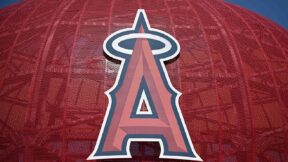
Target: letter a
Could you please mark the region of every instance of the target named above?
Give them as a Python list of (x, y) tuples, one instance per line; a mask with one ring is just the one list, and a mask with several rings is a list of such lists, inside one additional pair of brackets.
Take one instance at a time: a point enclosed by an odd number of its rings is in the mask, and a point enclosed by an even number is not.
[[(160, 158), (202, 161), (196, 152), (193, 146), (179, 107), (178, 101), (180, 94), (172, 85), (165, 67), (164, 62), (173, 58), (179, 53), (180, 47), (177, 41), (170, 35), (162, 31), (151, 28), (148, 21), (144, 10), (138, 10), (134, 23), (133, 28), (124, 29), (111, 34), (105, 41), (103, 47), (106, 54), (113, 58), (121, 61), (120, 69), (114, 86), (105, 93), (109, 99), (108, 108), (99, 134), (95, 148), (87, 160), (101, 159), (124, 158), (131, 158), (130, 149), (130, 145), (132, 141), (159, 142), (161, 149)], [(145, 104), (146, 108), (140, 108)]]

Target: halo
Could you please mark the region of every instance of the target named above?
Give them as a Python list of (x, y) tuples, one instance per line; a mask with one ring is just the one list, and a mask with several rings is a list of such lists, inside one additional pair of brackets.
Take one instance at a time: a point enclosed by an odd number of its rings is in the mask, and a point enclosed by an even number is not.
[(127, 49), (120, 46), (119, 47), (119, 43), (126, 40), (138, 38), (143, 38), (156, 40), (162, 42), (164, 45), (165, 46), (159, 49), (153, 50), (152, 49), (152, 53), (155, 55), (162, 54), (168, 52), (172, 47), (171, 43), (169, 41), (162, 37), (155, 35), (147, 33), (133, 33), (125, 35), (119, 37), (112, 42), (112, 47), (117, 51), (121, 51), (122, 53), (131, 55), (133, 52), (133, 50), (131, 49)]

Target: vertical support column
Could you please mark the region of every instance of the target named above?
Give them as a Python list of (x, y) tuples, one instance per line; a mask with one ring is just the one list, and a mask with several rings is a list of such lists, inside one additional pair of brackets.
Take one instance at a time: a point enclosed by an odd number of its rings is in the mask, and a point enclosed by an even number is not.
[(24, 153), (24, 158), (23, 162), (34, 162), (34, 148), (28, 145), (30, 144), (28, 143), (25, 144)]

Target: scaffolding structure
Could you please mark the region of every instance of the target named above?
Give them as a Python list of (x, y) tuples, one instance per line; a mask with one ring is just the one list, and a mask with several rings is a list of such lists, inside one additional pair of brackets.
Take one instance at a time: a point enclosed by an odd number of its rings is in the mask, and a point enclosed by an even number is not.
[[(179, 42), (181, 47), (180, 56), (166, 65), (172, 84), (183, 94), (180, 98), (180, 106), (195, 148), (205, 162), (288, 162), (288, 32), (266, 19), (244, 9), (219, 0), (136, 0), (128, 3), (124, 0), (25, 0), (20, 3), (0, 10), (0, 158), (0, 162), (84, 162), (93, 149), (106, 111), (108, 99), (104, 94), (114, 83), (120, 64), (105, 57), (102, 47), (103, 41), (109, 34), (123, 28), (131, 27), (138, 7), (146, 10), (151, 27), (163, 30), (174, 36)], [(158, 143), (133, 143), (130, 149), (134, 159), (120, 161), (159, 161), (158, 157), (160, 152)]]

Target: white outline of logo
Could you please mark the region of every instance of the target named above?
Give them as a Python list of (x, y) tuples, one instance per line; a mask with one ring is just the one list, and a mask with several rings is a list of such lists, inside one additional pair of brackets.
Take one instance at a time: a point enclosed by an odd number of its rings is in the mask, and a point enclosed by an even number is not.
[[(150, 106), (150, 102), (149, 104), (145, 91), (143, 90), (141, 93), (141, 97), (138, 105), (136, 110), (136, 114), (139, 115), (139, 114), (142, 115), (140, 114), (144, 115), (142, 114), (147, 115), (151, 115), (153, 114), (152, 110)], [(147, 110), (148, 111), (143, 111), (141, 110), (143, 102), (144, 103), (145, 103)]]
[[(105, 53), (116, 60), (120, 60), (121, 64), (118, 72), (116, 80), (113, 86), (108, 90), (105, 93), (109, 100), (103, 123), (102, 124), (100, 132), (98, 136), (96, 144), (93, 151), (87, 159), (87, 160), (108, 159), (128, 158), (132, 158), (130, 151), (130, 146), (131, 142), (159, 142), (161, 149), (159, 158), (166, 159), (190, 160), (199, 161), (203, 161), (197, 153), (192, 143), (191, 138), (189, 134), (179, 106), (179, 99), (182, 93), (175, 89), (171, 83), (170, 79), (167, 72), (164, 62), (170, 60), (174, 58), (179, 54), (180, 50), (180, 46), (178, 42), (174, 37), (167, 33), (163, 31), (157, 29), (151, 28), (144, 9), (138, 9), (132, 28), (127, 28), (119, 30), (113, 33), (106, 38), (103, 44), (103, 48)], [(125, 63), (125, 59), (116, 56), (110, 53), (106, 48), (107, 41), (112, 37), (119, 33), (132, 30), (136, 28), (137, 21), (141, 12), (143, 15), (146, 23), (149, 30), (159, 32), (169, 37), (176, 42), (178, 48), (176, 52), (172, 55), (168, 57), (160, 59), (161, 65), (168, 83), (172, 90), (176, 92), (177, 96), (176, 97), (176, 107), (178, 112), (189, 143), (190, 149), (191, 147), (193, 154), (194, 152), (195, 157), (184, 156), (168, 155), (164, 155), (164, 148), (162, 140), (158, 138), (129, 138), (127, 142), (126, 149), (127, 155), (117, 155), (95, 156), (96, 153), (99, 147), (100, 142), (102, 138), (103, 133), (111, 107), (111, 98), (110, 93), (115, 89), (119, 82), (120, 77), (122, 73), (123, 67)], [(157, 37), (148, 37), (151, 39), (158, 40)], [(162, 50), (166, 49), (167, 45), (165, 42), (165, 46)], [(117, 47), (118, 45), (119, 41), (115, 43)], [(125, 49), (118, 48), (117, 50), (121, 50)], [(152, 54), (160, 54), (155, 52)], [(123, 50), (123, 53), (128, 51)], [(130, 39), (127, 36), (126, 39)], [(159, 40), (159, 41), (163, 42), (163, 40)], [(147, 35), (145, 38), (149, 36)], [(131, 39), (135, 37), (131, 37)], [(130, 52), (126, 53), (129, 54)]]

